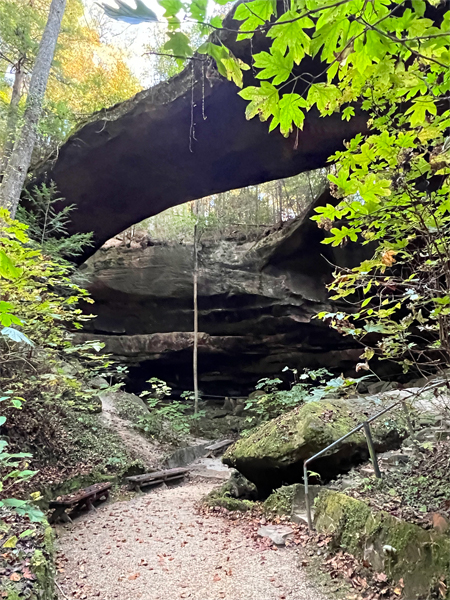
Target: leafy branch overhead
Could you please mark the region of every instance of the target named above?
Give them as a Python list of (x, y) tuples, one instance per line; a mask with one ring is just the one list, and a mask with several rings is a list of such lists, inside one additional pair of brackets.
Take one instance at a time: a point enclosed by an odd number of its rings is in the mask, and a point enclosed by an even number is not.
[[(250, 39), (263, 31), (271, 41), (270, 49), (253, 54), (251, 66), (235, 58), (214, 34), (198, 51), (213, 57), (220, 73), (242, 87), (242, 72), (251, 67), (261, 83), (243, 89), (240, 95), (250, 102), (247, 119), (258, 115), (263, 121), (270, 120), (270, 130), (278, 128), (286, 137), (296, 128), (302, 129), (306, 113), (315, 106), (323, 117), (340, 110), (343, 119), (349, 120), (354, 114), (354, 102), (365, 108), (388, 92), (392, 99), (404, 97), (413, 101), (407, 112), (412, 125), (418, 125), (430, 115), (436, 115), (436, 101), (449, 88), (449, 69), (450, 17), (447, 11), (438, 24), (425, 16), (426, 0), (415, 0), (410, 8), (402, 1), (375, 0), (369, 3), (364, 0), (292, 0), (288, 11), (277, 13), (277, 0), (255, 0), (239, 4), (234, 13), (234, 20), (242, 22), (238, 29), (223, 28), (217, 17), (208, 20), (206, 0), (159, 0), (168, 23), (169, 39), (165, 47), (177, 56), (189, 57), (193, 55), (188, 38), (181, 30), (182, 23), (195, 21), (211, 31), (235, 32), (238, 40)], [(125, 19), (130, 12), (142, 15), (142, 21), (154, 21), (154, 13), (139, 2), (136, 9), (131, 9), (119, 1), (119, 9), (107, 9), (111, 17)], [(302, 72), (301, 62), (307, 56), (321, 60), (324, 66), (318, 74)], [(218, 5), (226, 3), (215, 0)]]

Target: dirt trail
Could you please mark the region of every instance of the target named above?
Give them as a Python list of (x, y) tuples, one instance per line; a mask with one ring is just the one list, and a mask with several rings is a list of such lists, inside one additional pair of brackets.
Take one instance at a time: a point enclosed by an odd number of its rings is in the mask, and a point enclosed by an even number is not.
[(75, 598), (83, 600), (178, 600), (327, 600), (306, 578), (300, 567), (296, 551), (291, 548), (262, 551), (243, 525), (214, 515), (198, 515), (195, 505), (213, 486), (208, 482), (199, 481), (172, 488), (161, 488), (127, 501), (100, 507), (96, 513), (89, 513), (76, 520), (74, 524), (60, 529), (59, 549), (61, 553), (59, 563), (65, 569), (59, 576), (60, 598)]
[(164, 455), (165, 448), (161, 444), (153, 443), (133, 429), (129, 422), (119, 416), (109, 394), (104, 393), (101, 397), (102, 403), (102, 412), (100, 416), (105, 425), (117, 432), (133, 459), (141, 460), (146, 465), (151, 468), (158, 468)]

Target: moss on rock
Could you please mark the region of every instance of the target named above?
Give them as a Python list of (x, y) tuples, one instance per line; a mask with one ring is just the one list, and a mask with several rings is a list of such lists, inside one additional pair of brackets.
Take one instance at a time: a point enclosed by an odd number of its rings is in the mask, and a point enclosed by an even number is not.
[[(318, 401), (305, 404), (259, 427), (249, 436), (241, 439), (227, 450), (223, 458), (224, 463), (237, 469), (257, 485), (260, 490), (270, 491), (284, 484), (299, 482), (302, 477), (302, 462), (351, 431), (356, 425), (367, 419), (368, 412), (378, 412), (384, 404), (370, 405), (369, 401), (356, 398), (351, 400), (339, 399)], [(366, 441), (362, 432), (358, 432), (339, 445), (330, 455), (315, 462), (313, 468), (325, 478), (331, 478), (354, 463), (366, 459), (368, 454)], [(403, 415), (398, 412), (373, 428), (373, 438), (378, 451), (398, 447), (406, 432)]]
[[(223, 461), (229, 464), (237, 462), (241, 458), (267, 458), (271, 460), (287, 460), (292, 457), (307, 457), (307, 448), (319, 450), (345, 434), (355, 426), (355, 420), (348, 412), (344, 403), (336, 401), (322, 401), (305, 404), (257, 428), (253, 434), (240, 440), (226, 451)], [(321, 417), (330, 411), (333, 413), (333, 418), (325, 423)], [(354, 437), (364, 438), (361, 433)]]
[(283, 486), (275, 491), (267, 498), (263, 504), (264, 513), (268, 515), (291, 515), (294, 499), (299, 485), (295, 484), (288, 486)]
[(374, 511), (365, 503), (341, 493), (327, 490), (321, 493), (316, 502), (315, 522), (318, 530), (333, 535), (334, 543), (355, 555), (368, 560), (377, 571), (385, 572), (389, 577), (396, 581), (403, 579), (405, 598), (425, 598), (435, 590), (440, 580), (448, 580), (450, 576), (450, 538), (434, 531), (428, 531), (416, 525), (400, 520), (383, 511)]
[(149, 415), (149, 411), (143, 400), (136, 395), (120, 391), (116, 391), (114, 392), (103, 392), (100, 397), (104, 397), (106, 396), (109, 402), (113, 404), (118, 415), (124, 419), (135, 425), (139, 423), (139, 420)]
[(218, 490), (214, 490), (208, 494), (203, 498), (203, 503), (210, 507), (221, 507), (226, 509), (230, 511), (240, 511), (244, 512), (249, 510), (254, 507), (255, 503), (249, 500), (245, 500), (238, 499), (222, 493), (220, 489)]

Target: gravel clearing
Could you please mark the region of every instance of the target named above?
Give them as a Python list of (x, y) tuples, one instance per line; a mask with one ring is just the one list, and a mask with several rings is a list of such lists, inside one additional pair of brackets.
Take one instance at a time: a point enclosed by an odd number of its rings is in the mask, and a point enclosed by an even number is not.
[(59, 599), (104, 600), (175, 600), (179, 599), (204, 600), (327, 600), (307, 579), (299, 564), (296, 549), (261, 550), (248, 534), (242, 524), (213, 515), (199, 515), (194, 505), (214, 486), (209, 482), (196, 481), (180, 486), (157, 489), (128, 501), (101, 506), (95, 513), (89, 513), (78, 518), (73, 525), (59, 528)]

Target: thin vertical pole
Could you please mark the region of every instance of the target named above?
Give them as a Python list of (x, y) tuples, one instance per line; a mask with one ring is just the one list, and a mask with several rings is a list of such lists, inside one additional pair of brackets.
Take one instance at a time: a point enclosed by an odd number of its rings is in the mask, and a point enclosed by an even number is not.
[[(195, 210), (196, 216), (194, 231), (194, 264), (193, 287), (194, 323), (194, 333), (193, 356), (193, 374), (194, 396), (194, 414), (197, 415), (198, 411), (198, 297), (198, 258), (197, 235), (197, 228), (198, 212)], [(195, 209), (197, 209), (196, 205)]]
[(378, 463), (377, 456), (375, 450), (371, 433), (370, 426), (366, 421), (363, 424), (364, 431), (368, 446), (369, 452), (372, 462), (375, 474), (377, 478), (381, 479), (381, 474)]
[(304, 478), (305, 498), (305, 502), (307, 521), (309, 530), (312, 531), (313, 527), (310, 501), (309, 497), (308, 472), (307, 465), (308, 464), (304, 463)]

